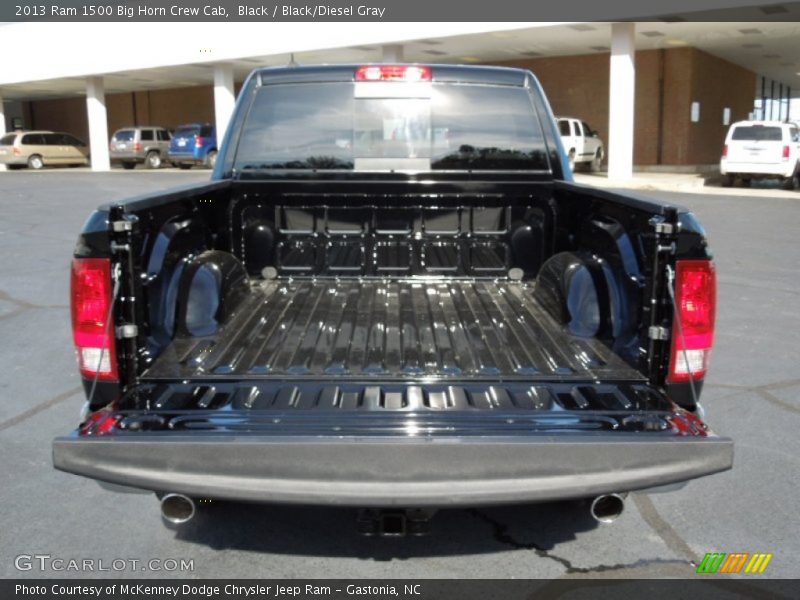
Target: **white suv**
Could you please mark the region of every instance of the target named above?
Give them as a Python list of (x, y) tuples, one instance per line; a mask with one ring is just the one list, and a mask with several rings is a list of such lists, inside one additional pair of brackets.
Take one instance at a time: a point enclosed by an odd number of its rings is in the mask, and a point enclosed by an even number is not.
[(578, 119), (569, 117), (556, 117), (562, 143), (567, 154), (571, 170), (575, 170), (576, 163), (588, 164), (592, 171), (598, 171), (604, 158), (604, 145), (597, 132), (593, 130), (584, 122)]
[(773, 121), (741, 121), (731, 125), (726, 138), (720, 163), (720, 170), (723, 177), (723, 186), (732, 186), (737, 177), (747, 185), (754, 179), (781, 179), (784, 189), (794, 189), (800, 186), (800, 130), (796, 124)]

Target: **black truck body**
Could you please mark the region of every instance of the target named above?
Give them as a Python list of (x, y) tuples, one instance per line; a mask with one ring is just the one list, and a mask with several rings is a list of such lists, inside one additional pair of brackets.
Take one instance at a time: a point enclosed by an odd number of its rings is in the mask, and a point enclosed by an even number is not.
[[(211, 182), (102, 207), (92, 215), (78, 241), (73, 268), (73, 324), (90, 411), (76, 432), (53, 441), (56, 468), (114, 484), (190, 497), (375, 507), (433, 507), (586, 498), (681, 482), (732, 467), (732, 442), (706, 427), (698, 401), (713, 335), (714, 271), (703, 229), (689, 211), (635, 196), (573, 184), (547, 101), (533, 74), (518, 69), (401, 65), (308, 67), (256, 70), (241, 91)], [(518, 145), (463, 143), (464, 135), (479, 140), (517, 127)], [(443, 95), (460, 109), (441, 116), (426, 107)], [(296, 157), (285, 146), (316, 149), (330, 133), (325, 153)], [(332, 131), (337, 119), (351, 130)]]

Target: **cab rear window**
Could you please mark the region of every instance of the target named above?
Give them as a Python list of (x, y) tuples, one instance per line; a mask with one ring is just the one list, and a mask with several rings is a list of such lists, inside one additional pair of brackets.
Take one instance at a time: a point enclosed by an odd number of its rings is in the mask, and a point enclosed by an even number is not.
[(344, 83), (270, 84), (259, 90), (250, 109), (238, 148), (235, 165), (238, 169), (388, 170), (409, 168), (415, 170), (550, 170), (542, 132), (527, 89), (509, 86), (433, 84), (411, 93), (402, 84)]
[(135, 136), (135, 130), (122, 130), (115, 133), (113, 137), (113, 141), (124, 142), (133, 141)]
[(779, 127), (751, 125), (753, 126), (739, 126), (734, 129), (731, 139), (735, 141), (782, 141), (782, 129)]

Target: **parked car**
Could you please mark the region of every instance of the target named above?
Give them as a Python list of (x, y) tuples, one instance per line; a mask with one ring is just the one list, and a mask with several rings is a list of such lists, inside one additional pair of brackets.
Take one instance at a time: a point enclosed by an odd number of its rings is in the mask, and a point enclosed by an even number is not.
[(26, 166), (32, 169), (40, 169), (46, 166), (68, 165), (72, 166), (87, 165), (89, 161), (89, 147), (82, 141), (69, 133), (46, 131), (23, 131), (6, 134), (0, 140), (0, 163), (6, 164), (11, 168), (21, 168)]
[(195, 165), (202, 165), (210, 168), (214, 167), (217, 155), (217, 143), (215, 129), (212, 124), (192, 124), (182, 125), (175, 130), (170, 145), (168, 155), (170, 162), (179, 168), (188, 169)]
[(753, 179), (779, 179), (785, 189), (795, 189), (800, 187), (800, 129), (797, 124), (777, 121), (741, 121), (732, 124), (727, 134), (720, 162), (720, 171), (723, 177), (722, 186), (732, 186), (738, 179), (748, 186)]
[(73, 337), (88, 404), (76, 431), (53, 441), (55, 468), (113, 484), (157, 492), (164, 520), (185, 523), (202, 507), (197, 498), (363, 507), (362, 533), (416, 532), (428, 509), (587, 498), (593, 518), (609, 523), (621, 513), (627, 492), (674, 484), (732, 468), (733, 443), (707, 427), (698, 401), (714, 337), (717, 280), (705, 233), (697, 218), (685, 208), (635, 195), (574, 184), (548, 104), (535, 77), (527, 70), (470, 66), (332, 65), (258, 70), (245, 81), (231, 120), (231, 133), (209, 182), (102, 206), (86, 222), (73, 255), (71, 296)]
[(133, 169), (138, 164), (144, 164), (146, 168), (155, 169), (159, 168), (166, 160), (170, 145), (171, 135), (168, 129), (161, 127), (131, 127), (118, 130), (112, 136), (109, 147), (110, 151), (110, 157), (112, 164), (120, 164), (127, 169)]
[(604, 145), (597, 132), (584, 122), (576, 118), (566, 117), (556, 117), (563, 146), (567, 155), (570, 167), (573, 171), (578, 164), (588, 166), (591, 171), (599, 171), (604, 157)]

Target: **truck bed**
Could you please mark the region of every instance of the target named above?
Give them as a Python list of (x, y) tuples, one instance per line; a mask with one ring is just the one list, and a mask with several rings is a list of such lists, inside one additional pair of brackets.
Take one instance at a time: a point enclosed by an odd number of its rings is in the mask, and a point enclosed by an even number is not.
[(203, 337), (178, 336), (141, 377), (145, 381), (172, 379), (314, 379), (399, 381), (426, 379), (443, 380), (642, 381), (643, 377), (597, 340), (572, 336), (533, 299), (530, 283), (492, 280), (459, 280), (277, 279), (256, 284), (228, 321), (214, 335)]

